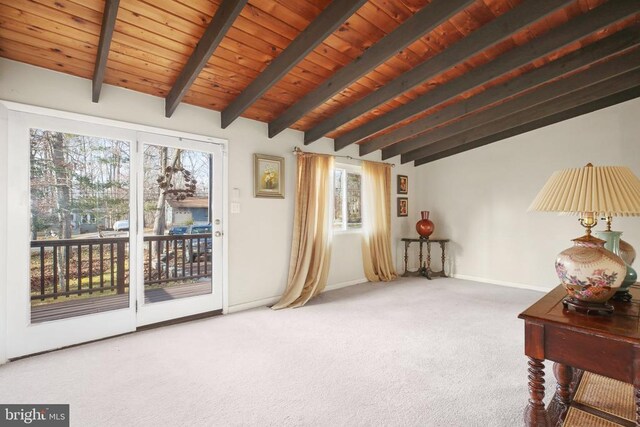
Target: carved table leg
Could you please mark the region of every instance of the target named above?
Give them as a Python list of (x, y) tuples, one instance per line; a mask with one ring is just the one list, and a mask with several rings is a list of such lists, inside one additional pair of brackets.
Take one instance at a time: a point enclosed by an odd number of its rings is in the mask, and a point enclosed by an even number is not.
[(408, 250), (410, 243), (411, 242), (405, 241), (404, 256), (404, 273), (401, 275), (404, 277), (408, 276)]
[(446, 242), (440, 242), (441, 252), (442, 273), (443, 278), (444, 277), (447, 277), (445, 270), (445, 261), (446, 257), (445, 252), (445, 246)]
[(420, 275), (422, 275), (424, 274), (423, 269), (423, 243), (421, 240), (419, 243), (419, 268), (418, 270)]
[(543, 360), (541, 360), (530, 357), (528, 364), (529, 365), (528, 372), (528, 387), (530, 395), (529, 402), (525, 410), (524, 420), (527, 427), (550, 427), (549, 415), (545, 409), (543, 400), (545, 395), (544, 366)]
[(557, 425), (561, 425), (565, 418), (571, 402), (571, 394), (572, 396), (571, 384), (573, 380), (574, 372), (573, 367), (558, 363), (554, 363), (553, 369), (557, 382), (556, 392), (553, 399), (548, 408), (549, 417), (554, 423), (557, 422)]
[(425, 272), (427, 279), (431, 279), (431, 242), (427, 240), (427, 256), (426, 267)]

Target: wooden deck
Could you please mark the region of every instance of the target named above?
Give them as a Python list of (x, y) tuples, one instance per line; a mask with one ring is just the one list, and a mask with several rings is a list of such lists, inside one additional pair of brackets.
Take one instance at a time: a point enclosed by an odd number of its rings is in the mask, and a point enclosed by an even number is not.
[[(36, 323), (84, 315), (125, 308), (129, 306), (129, 293), (118, 295), (109, 295), (105, 296), (57, 302), (35, 306), (31, 308), (31, 323)], [(210, 280), (197, 281), (199, 282), (161, 288), (145, 290), (145, 304), (159, 302), (211, 293), (211, 284)]]

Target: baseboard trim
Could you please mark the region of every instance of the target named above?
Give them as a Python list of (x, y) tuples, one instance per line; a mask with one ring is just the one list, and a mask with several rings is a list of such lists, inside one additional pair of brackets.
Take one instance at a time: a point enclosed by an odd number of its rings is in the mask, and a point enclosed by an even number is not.
[(484, 283), (514, 288), (530, 290), (547, 293), (552, 289), (532, 285), (513, 282), (503, 281), (472, 276), (460, 274), (453, 274), (452, 277), (464, 280), (474, 281)]
[[(269, 306), (274, 304), (280, 300), (280, 296), (275, 296), (273, 297), (265, 298), (245, 303), (230, 305), (227, 312), (228, 314), (242, 311), (260, 307)], [(339, 289), (350, 286), (367, 282), (367, 278), (358, 279), (329, 285), (326, 286), (324, 292)]]
[(334, 284), (326, 286), (324, 291), (329, 291), (339, 289), (346, 287), (355, 285), (367, 282), (367, 278), (360, 278), (362, 279), (357, 279), (349, 281)]
[(230, 305), (227, 312), (228, 314), (260, 307), (272, 305), (276, 303), (280, 298), (280, 296), (265, 298), (245, 303)]

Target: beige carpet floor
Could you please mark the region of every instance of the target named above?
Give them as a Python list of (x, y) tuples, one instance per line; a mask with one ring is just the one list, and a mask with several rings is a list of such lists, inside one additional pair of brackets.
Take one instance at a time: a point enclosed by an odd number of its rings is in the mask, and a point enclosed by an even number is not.
[(540, 293), (453, 279), (412, 278), (388, 284), (364, 284), (325, 293), (304, 308), (274, 312), (264, 308), (146, 331), (12, 362), (0, 367), (0, 403), (70, 403), (72, 426), (430, 426), (520, 426), (527, 398), (526, 359), (523, 354), (523, 323), (516, 315), (541, 297)]

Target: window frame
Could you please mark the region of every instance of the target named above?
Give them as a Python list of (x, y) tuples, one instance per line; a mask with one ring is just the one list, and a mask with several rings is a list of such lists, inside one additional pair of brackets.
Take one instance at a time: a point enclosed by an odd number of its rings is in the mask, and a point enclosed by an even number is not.
[[(347, 198), (347, 175), (350, 173), (360, 175), (361, 179), (360, 198), (361, 215), (362, 215), (363, 203), (363, 192), (362, 183), (363, 175), (361, 165), (357, 165), (353, 164), (336, 162), (333, 169), (332, 174), (331, 199), (332, 207), (331, 205), (332, 216), (331, 225), (333, 233), (338, 234), (357, 234), (362, 233), (364, 225), (362, 219), (358, 227), (348, 227), (348, 216), (347, 211), (348, 207)], [(335, 208), (334, 204), (335, 198), (335, 174), (337, 170), (344, 170), (344, 182), (342, 194), (342, 224), (339, 228), (335, 224)]]

